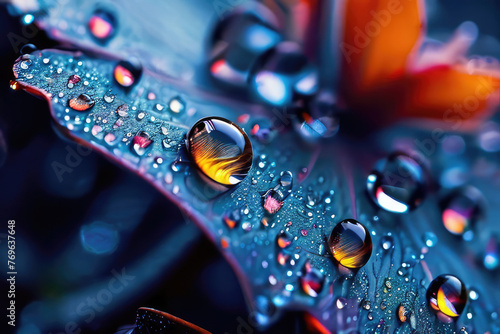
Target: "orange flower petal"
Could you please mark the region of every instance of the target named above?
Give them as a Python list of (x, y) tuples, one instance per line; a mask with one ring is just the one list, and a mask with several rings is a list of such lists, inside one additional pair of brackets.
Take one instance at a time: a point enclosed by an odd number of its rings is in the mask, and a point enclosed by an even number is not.
[(421, 0), (347, 0), (342, 11), (345, 21), (340, 46), (342, 73), (342, 87), (348, 92), (362, 92), (370, 86), (396, 78), (404, 73), (407, 61), (412, 54), (412, 50), (416, 50), (419, 46), (420, 39), (424, 25), (424, 8)]
[(500, 88), (500, 73), (495, 71), (469, 74), (462, 66), (443, 65), (434, 67), (409, 75), (404, 80), (407, 92), (397, 112), (400, 117), (425, 117), (443, 121), (455, 130), (467, 130), (471, 125), (468, 121), (484, 117), (499, 104)]

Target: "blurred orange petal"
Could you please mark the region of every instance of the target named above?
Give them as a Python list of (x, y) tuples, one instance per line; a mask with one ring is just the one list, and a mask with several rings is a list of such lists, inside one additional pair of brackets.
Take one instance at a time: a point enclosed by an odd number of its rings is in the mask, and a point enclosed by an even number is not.
[(420, 39), (424, 25), (424, 8), (421, 0), (346, 0), (342, 11), (344, 19), (344, 30), (342, 34), (340, 43), (342, 74), (342, 85), (346, 92), (355, 93), (364, 91), (372, 85), (385, 82), (403, 74), (413, 50), (417, 50), (420, 44)]
[(403, 80), (408, 92), (399, 107), (398, 114), (402, 117), (425, 117), (443, 121), (455, 130), (465, 130), (470, 126), (466, 122), (486, 117), (490, 111), (499, 104), (500, 88), (500, 73), (496, 71), (478, 71), (469, 73), (464, 66), (453, 66), (444, 65), (433, 67), (410, 75)]

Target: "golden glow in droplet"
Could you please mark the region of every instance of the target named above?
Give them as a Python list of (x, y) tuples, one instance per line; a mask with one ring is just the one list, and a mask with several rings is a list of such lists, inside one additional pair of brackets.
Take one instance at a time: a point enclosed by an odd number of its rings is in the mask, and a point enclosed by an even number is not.
[(211, 179), (223, 185), (234, 185), (242, 181), (248, 173), (252, 165), (253, 155), (251, 144), (248, 137), (243, 130), (233, 123), (225, 119), (216, 117), (205, 118), (197, 122), (190, 131), (188, 135), (188, 150), (192, 157), (195, 163), (202, 172)]

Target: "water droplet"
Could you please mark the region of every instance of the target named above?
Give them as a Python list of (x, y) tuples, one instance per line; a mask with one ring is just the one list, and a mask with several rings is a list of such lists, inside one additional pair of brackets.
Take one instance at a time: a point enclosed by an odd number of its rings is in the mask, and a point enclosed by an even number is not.
[(470, 299), (475, 301), (476, 300), (479, 298), (479, 293), (472, 289), (470, 289), (469, 293), (469, 297)]
[[(37, 48), (34, 44), (28, 43), (30, 44), (25, 44), (25, 45), (21, 47), (20, 52), (21, 55), (25, 55), (30, 54), (37, 50)], [(30, 61), (28, 65), (31, 65), (31, 61)]]
[(306, 236), (308, 235), (308, 231), (304, 229), (301, 229), (300, 231), (301, 235), (305, 237)]
[(252, 229), (252, 225), (251, 223), (247, 221), (247, 222), (242, 223), (242, 229), (246, 232), (250, 232)]
[(71, 89), (72, 88), (73, 88), (75, 84), (79, 83), (81, 80), (81, 79), (78, 75), (74, 74), (75, 75), (72, 75), (68, 78), (67, 87)]
[(412, 210), (419, 206), (425, 196), (427, 190), (426, 179), (423, 168), (411, 157), (404, 153), (393, 153), (388, 158), (378, 162), (375, 169), (367, 178), (367, 186), (368, 192), (375, 203), (381, 208), (391, 212), (402, 213)]
[(187, 147), (189, 152), (199, 169), (207, 176), (211, 179), (221, 184), (228, 185), (234, 185), (240, 183), (247, 175), (252, 165), (253, 156), (252, 147), (249, 139), (245, 132), (235, 124), (226, 119), (218, 117), (211, 117), (199, 120), (191, 129), (188, 134)]
[(118, 116), (122, 117), (126, 117), (128, 116), (128, 112), (129, 108), (128, 105), (124, 104), (121, 105), (116, 108), (115, 112), (116, 112)]
[(293, 174), (289, 171), (285, 171), (281, 173), (280, 178), (279, 184), (274, 187), (270, 189), (263, 195), (264, 201), (263, 207), (268, 213), (273, 214), (277, 213), (281, 208), (286, 197), (290, 194), (293, 184)]
[(254, 66), (255, 73), (250, 80), (251, 87), (255, 95), (265, 102), (277, 106), (283, 106), (291, 103), (294, 95), (294, 86), (300, 76), (306, 73), (308, 62), (307, 57), (303, 54), (302, 49), (299, 45), (293, 42), (286, 41), (278, 44), (264, 55)]
[(140, 78), (142, 74), (142, 66), (136, 59), (132, 59), (128, 61), (120, 61), (115, 67), (113, 73), (114, 78), (117, 83), (123, 87), (128, 88), (132, 86), (137, 83)]
[(290, 257), (290, 255), (282, 252), (278, 252), (277, 257), (277, 262), (282, 266), (284, 266), (289, 263)]
[(432, 281), (427, 290), (426, 297), (429, 304), (432, 309), (437, 312), (441, 312), (450, 317), (458, 317), (464, 309), (467, 301), (467, 291), (465, 286), (461, 280), (452, 275), (440, 275)]
[(178, 96), (171, 99), (168, 105), (169, 105), (170, 112), (171, 111), (175, 113), (180, 113), (184, 111), (185, 109), (185, 102)]
[(437, 244), (438, 240), (437, 236), (434, 233), (430, 232), (426, 232), (423, 237), (423, 240), (426, 246), (430, 248), (430, 247), (434, 247)]
[(486, 269), (491, 270), (497, 270), (500, 266), (500, 244), (499, 237), (496, 235), (491, 236), (486, 245), (485, 252), (483, 258), (483, 264)]
[(369, 300), (365, 300), (362, 304), (363, 309), (368, 310), (370, 310), (371, 306), (371, 304)]
[(346, 307), (347, 305), (347, 300), (345, 298), (341, 297), (339, 297), (336, 301), (336, 305), (338, 309), (342, 309)]
[(382, 237), (380, 241), (381, 245), (384, 250), (388, 250), (393, 247), (393, 240), (392, 236), (386, 235)]
[(398, 269), (397, 274), (400, 276), (406, 276), (408, 272), (408, 268), (406, 266), (402, 266)]
[(321, 93), (316, 95), (311, 102), (303, 106), (296, 107), (295, 114), (296, 112), (298, 121), (294, 127), (303, 138), (309, 141), (314, 141), (320, 138), (328, 138), (333, 136), (338, 132), (340, 124), (339, 121), (339, 114), (335, 97), (329, 92), (325, 93)]
[(114, 101), (115, 97), (114, 95), (104, 95), (104, 97), (103, 98), (106, 103), (112, 103)]
[(219, 21), (212, 36), (210, 48), (210, 73), (219, 83), (229, 86), (234, 90), (235, 87), (241, 88), (246, 87), (251, 70), (259, 57), (275, 45), (281, 40), (281, 36), (256, 13), (248, 11), (233, 11), (233, 13), (222, 20)]
[(409, 312), (405, 306), (401, 304), (398, 308), (398, 316), (399, 320), (403, 323), (406, 322), (407, 319), (409, 315)]
[(303, 275), (300, 278), (300, 283), (302, 288), (305, 293), (312, 297), (317, 297), (323, 288), (324, 282), (324, 275), (317, 269), (310, 266), (309, 261), (305, 266)]
[(28, 69), (31, 64), (31, 61), (23, 61), (20, 63), (20, 67), (25, 70)]
[(94, 106), (95, 102), (88, 94), (81, 94), (77, 97), (73, 98), (68, 101), (68, 106), (73, 109), (77, 111), (86, 111), (90, 109)]
[(152, 139), (151, 141), (149, 134), (143, 131), (133, 137), (132, 145), (131, 147), (133, 152), (137, 154), (138, 156), (142, 156), (147, 152), (148, 146), (149, 148), (152, 143)]
[(225, 214), (224, 213), (223, 219), (224, 223), (231, 229), (233, 229), (239, 222), (241, 218), (239, 210), (234, 210)]
[(370, 234), (366, 228), (359, 222), (353, 219), (346, 219), (337, 224), (332, 231), (328, 241), (331, 252), (335, 260), (345, 267), (350, 268), (360, 268), (366, 264), (371, 256), (372, 248), (372, 243)]
[(30, 14), (27, 14), (22, 17), (21, 22), (24, 25), (28, 25), (34, 22), (35, 18), (34, 15)]
[(116, 27), (117, 25), (115, 17), (109, 12), (102, 9), (97, 9), (92, 15), (89, 20), (88, 24), (88, 28), (90, 33), (95, 39), (101, 43), (106, 42), (114, 36)]
[(116, 140), (116, 136), (114, 134), (110, 133), (109, 133), (104, 136), (104, 138), (105, 142), (110, 145), (114, 144), (115, 140)]
[(282, 248), (286, 248), (290, 245), (293, 240), (293, 235), (286, 231), (283, 231), (277, 235), (276, 240), (278, 247)]
[(464, 237), (464, 239), (472, 239), (474, 230), (478, 221), (482, 218), (483, 212), (483, 204), (484, 200), (482, 194), (475, 188), (471, 186), (467, 186), (467, 187), (456, 189), (443, 199), (440, 204), (442, 212), (442, 220), (445, 227), (449, 232), (455, 235), (460, 235)]

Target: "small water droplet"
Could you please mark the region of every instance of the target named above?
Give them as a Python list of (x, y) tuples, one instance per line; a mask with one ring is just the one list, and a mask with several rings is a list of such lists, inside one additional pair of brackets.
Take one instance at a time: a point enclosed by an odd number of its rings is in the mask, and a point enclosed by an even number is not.
[(118, 116), (122, 117), (126, 117), (128, 116), (128, 112), (129, 108), (128, 105), (124, 104), (121, 105), (116, 108), (115, 112), (116, 112)]
[(113, 73), (114, 78), (117, 83), (121, 86), (125, 88), (129, 88), (136, 84), (140, 78), (142, 74), (142, 66), (139, 61), (134, 58), (130, 59), (132, 60), (126, 61), (120, 61), (115, 67)]
[(286, 231), (284, 231), (278, 234), (276, 239), (278, 247), (282, 248), (286, 248), (290, 245), (293, 240), (293, 236), (288, 232)]
[(446, 196), (440, 203), (442, 211), (442, 220), (445, 227), (449, 232), (455, 235), (461, 235), (464, 239), (468, 240), (472, 239), (476, 225), (481, 219), (483, 215), (484, 200), (482, 194), (475, 188), (471, 186), (467, 186), (463, 188), (456, 189)]
[(149, 148), (152, 143), (152, 139), (151, 141), (149, 134), (143, 131), (142, 131), (133, 138), (131, 147), (133, 152), (137, 154), (139, 156), (143, 156), (147, 152), (148, 146)]
[(186, 106), (185, 107), (185, 102), (179, 97), (175, 97), (171, 99), (169, 103), (169, 110), (175, 113), (180, 113), (184, 111)]
[(68, 101), (68, 106), (74, 110), (79, 111), (86, 111), (90, 109), (94, 106), (95, 102), (88, 94), (81, 94), (77, 97), (73, 98)]
[(106, 103), (112, 103), (114, 101), (115, 97), (114, 95), (104, 95), (104, 97), (103, 98)]
[(393, 240), (392, 236), (386, 235), (382, 237), (380, 243), (381, 241), (381, 245), (384, 250), (388, 250), (393, 247)]
[(305, 293), (312, 297), (317, 297), (320, 292), (322, 291), (324, 283), (324, 275), (317, 269), (310, 266), (309, 262), (306, 262), (303, 275), (299, 278), (300, 282), (302, 288)]
[(78, 75), (74, 74), (75, 75), (72, 75), (68, 78), (67, 87), (71, 89), (72, 88), (78, 83), (82, 80), (81, 79)]
[(223, 219), (224, 223), (231, 229), (233, 229), (239, 222), (241, 218), (239, 210), (234, 210), (224, 214)]
[(426, 246), (430, 248), (435, 246), (437, 244), (438, 240), (437, 236), (434, 233), (430, 232), (426, 232), (425, 234), (424, 232), (423, 240)]

